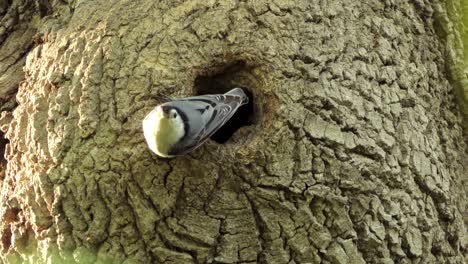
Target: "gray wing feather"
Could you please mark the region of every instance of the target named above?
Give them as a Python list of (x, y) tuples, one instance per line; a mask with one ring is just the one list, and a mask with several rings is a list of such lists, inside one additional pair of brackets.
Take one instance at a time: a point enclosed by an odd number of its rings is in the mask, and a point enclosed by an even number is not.
[(198, 147), (203, 143), (228, 121), (232, 117), (239, 107), (248, 102), (248, 98), (241, 89), (237, 88), (225, 94), (219, 95), (204, 95), (185, 98), (177, 100), (184, 109), (190, 121), (189, 135), (187, 138), (187, 142), (181, 142), (178, 151), (181, 154), (186, 153)]

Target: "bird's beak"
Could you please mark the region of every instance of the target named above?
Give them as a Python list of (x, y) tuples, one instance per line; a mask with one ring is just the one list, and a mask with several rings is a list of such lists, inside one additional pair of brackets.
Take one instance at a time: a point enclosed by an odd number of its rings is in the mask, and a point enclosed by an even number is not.
[(169, 114), (171, 109), (169, 106), (165, 105), (161, 106), (161, 107), (163, 114), (163, 115), (165, 118), (169, 118)]
[(157, 113), (160, 118), (168, 118), (168, 113), (167, 109), (163, 106), (159, 106), (161, 107), (158, 107), (158, 113)]

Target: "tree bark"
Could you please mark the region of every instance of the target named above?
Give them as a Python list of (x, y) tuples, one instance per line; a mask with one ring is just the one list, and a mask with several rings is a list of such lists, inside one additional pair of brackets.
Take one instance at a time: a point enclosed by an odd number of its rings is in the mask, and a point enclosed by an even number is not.
[[(10, 52), (9, 42), (23, 45), (26, 57), (17, 52), (6, 64), (2, 59), (0, 69), (9, 80), (0, 79), (0, 92), (16, 93), (17, 105), (2, 109), (0, 127), (9, 141), (5, 149), (6, 170), (1, 179), (0, 207), (1, 259), (4, 263), (428, 263), (465, 263), (467, 252), (467, 147), (464, 135), (462, 108), (457, 102), (458, 88), (451, 73), (450, 47), (445, 40), (458, 34), (450, 26), (447, 6), (440, 1), (289, 1), (200, 1), (47, 1), (12, 0), (0, 5), (0, 59)], [(189, 155), (168, 160), (155, 157), (144, 143), (141, 120), (156, 104), (157, 95), (181, 96), (222, 91), (234, 86), (246, 87), (253, 97), (254, 111), (241, 117), (254, 123), (241, 127), (224, 145), (211, 141)], [(5, 32), (5, 17), (14, 9), (21, 14)]]

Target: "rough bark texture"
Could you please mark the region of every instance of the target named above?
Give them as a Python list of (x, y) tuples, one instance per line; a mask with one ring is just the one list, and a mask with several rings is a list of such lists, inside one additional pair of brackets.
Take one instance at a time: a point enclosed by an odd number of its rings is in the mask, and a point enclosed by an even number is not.
[[(25, 81), (21, 83), (17, 95), (18, 106), (11, 112), (3, 112), (0, 125), (10, 142), (6, 149), (7, 166), (0, 195), (1, 261), (9, 263), (241, 263), (464, 263), (467, 253), (466, 208), (467, 147), (462, 128), (462, 116), (450, 78), (446, 59), (449, 52), (437, 32), (448, 18), (445, 5), (423, 1), (358, 1), (352, 0), (312, 1), (221, 1), (203, 0), (181, 1), (36, 1), (31, 10), (46, 12), (40, 23), (37, 45), (27, 55), (24, 70)], [(159, 94), (184, 95), (223, 90), (234, 85), (249, 87), (255, 102), (254, 124), (240, 128), (226, 144), (211, 141), (190, 155), (170, 160), (156, 158), (146, 147), (141, 129), (141, 120), (155, 105), (154, 97)], [(0, 6), (1, 15), (28, 1), (14, 0)], [(0, 56), (5, 56), (9, 40), (15, 33), (9, 33), (0, 50)], [(0, 71), (18, 74), (18, 69), (9, 68), (2, 62)]]
[(17, 90), (19, 82), (24, 80), (24, 74), (22, 68), (25, 64), (26, 56), (34, 45), (34, 36), (36, 32), (36, 26), (38, 21), (45, 13), (40, 11), (42, 5), (36, 4), (32, 1), (10, 1), (4, 0), (0, 2), (0, 95), (0, 111), (12, 110), (16, 103), (12, 99)]

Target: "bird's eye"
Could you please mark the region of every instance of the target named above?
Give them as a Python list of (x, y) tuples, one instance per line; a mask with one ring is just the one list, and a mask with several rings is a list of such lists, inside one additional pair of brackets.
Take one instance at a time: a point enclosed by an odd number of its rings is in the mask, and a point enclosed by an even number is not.
[(173, 111), (171, 115), (172, 118), (176, 118), (177, 116), (177, 112), (175, 111)]

